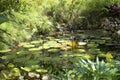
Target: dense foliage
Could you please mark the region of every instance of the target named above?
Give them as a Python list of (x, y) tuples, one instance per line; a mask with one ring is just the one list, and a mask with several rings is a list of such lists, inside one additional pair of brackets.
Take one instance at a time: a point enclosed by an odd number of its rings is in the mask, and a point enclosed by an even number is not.
[(106, 80), (119, 80), (120, 70), (120, 54), (119, 56), (120, 50), (120, 14), (119, 16), (120, 10), (120, 0), (0, 0), (0, 46), (0, 79), (3, 80), (44, 80), (44, 77), (50, 78), (47, 80)]

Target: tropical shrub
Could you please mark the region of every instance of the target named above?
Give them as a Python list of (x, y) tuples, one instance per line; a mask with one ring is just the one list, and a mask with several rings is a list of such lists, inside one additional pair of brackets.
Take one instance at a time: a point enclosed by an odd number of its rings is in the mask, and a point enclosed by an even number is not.
[(118, 73), (119, 75), (118, 71), (119, 73), (119, 67), (115, 66), (118, 65), (115, 61), (111, 62), (106, 62), (102, 60), (103, 61), (99, 61), (98, 57), (96, 61), (97, 62), (94, 62), (90, 60), (86, 60), (82, 59), (78, 60), (78, 63), (75, 64), (76, 68), (81, 75), (81, 80), (119, 80)]

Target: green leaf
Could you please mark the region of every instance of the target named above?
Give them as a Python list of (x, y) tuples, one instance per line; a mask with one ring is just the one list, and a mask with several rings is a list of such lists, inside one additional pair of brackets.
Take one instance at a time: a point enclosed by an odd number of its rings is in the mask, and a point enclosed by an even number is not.
[(11, 50), (12, 49), (8, 49), (4, 50), (0, 50), (0, 53), (10, 52)]
[(37, 69), (36, 72), (43, 73), (49, 72), (47, 70), (43, 69)]
[(39, 48), (30, 48), (29, 51), (39, 51), (41, 49)]
[(12, 67), (11, 68), (15, 66), (14, 64), (10, 63), (9, 62), (8, 67)]
[(28, 72), (31, 71), (31, 68), (27, 67), (21, 67), (21, 69)]
[(12, 69), (15, 73), (19, 73), (20, 72), (19, 68), (14, 68)]
[(78, 45), (82, 46), (88, 44), (85, 42), (78, 42)]
[(86, 52), (85, 49), (77, 49), (78, 52)]
[(34, 47), (36, 46), (34, 45), (23, 45), (23, 47), (27, 48)]

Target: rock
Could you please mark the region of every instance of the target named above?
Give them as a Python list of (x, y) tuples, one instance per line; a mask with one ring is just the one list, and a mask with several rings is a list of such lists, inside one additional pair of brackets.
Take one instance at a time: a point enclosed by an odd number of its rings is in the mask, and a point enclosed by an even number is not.
[(45, 75), (43, 75), (42, 80), (51, 80), (50, 76), (47, 74)]
[(120, 30), (119, 31), (118, 29), (117, 34), (120, 35)]

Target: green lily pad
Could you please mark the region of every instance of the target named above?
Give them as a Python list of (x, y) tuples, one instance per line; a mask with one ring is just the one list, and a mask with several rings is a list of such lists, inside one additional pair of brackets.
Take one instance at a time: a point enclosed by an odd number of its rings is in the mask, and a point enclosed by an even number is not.
[(81, 46), (88, 44), (85, 42), (78, 42), (78, 45)]
[(29, 51), (38, 51), (42, 49), (39, 48), (30, 48)]
[(8, 49), (4, 50), (0, 50), (1, 53), (10, 52), (11, 50), (12, 49)]
[(48, 48), (52, 47), (52, 46), (48, 44), (45, 44), (41, 47), (44, 49), (48, 49)]
[(112, 38), (108, 37), (103, 37), (100, 39), (109, 40)]
[(59, 47), (59, 45), (60, 44), (56, 43), (56, 41), (50, 41), (46, 43), (42, 46), (46, 49), (52, 47)]
[(78, 52), (86, 52), (85, 49), (77, 49)]
[(57, 52), (59, 50), (57, 49), (50, 49), (47, 51), (53, 52)]
[(35, 45), (29, 45), (31, 44), (28, 45), (24, 45), (22, 46), (26, 48), (35, 47)]

